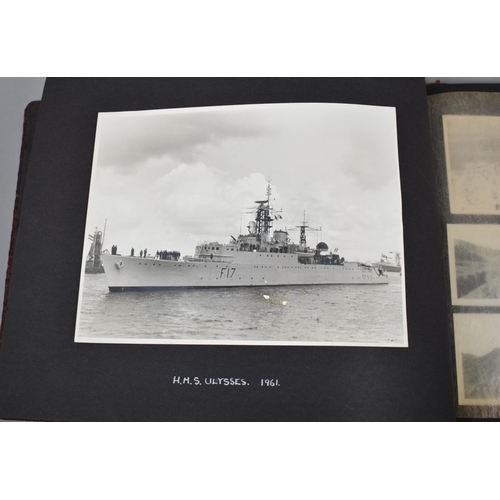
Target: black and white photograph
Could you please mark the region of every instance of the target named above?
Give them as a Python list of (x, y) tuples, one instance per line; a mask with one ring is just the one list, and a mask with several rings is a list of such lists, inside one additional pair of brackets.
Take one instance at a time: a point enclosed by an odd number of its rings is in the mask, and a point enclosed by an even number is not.
[(500, 117), (493, 116), (444, 115), (443, 122), (450, 207), (451, 214), (464, 214), (495, 215), (500, 214)]
[(75, 341), (101, 343), (295, 345), (407, 347), (402, 210), (395, 108), (340, 104), (294, 103), (211, 107), (102, 113), (98, 117), (85, 232), (82, 236), (82, 267)]
[(448, 228), (448, 238), (452, 304), (459, 306), (500, 306), (500, 226), (483, 224), (484, 225), (450, 224)]
[(457, 365), (459, 405), (500, 405), (500, 314), (454, 314), (455, 344)]

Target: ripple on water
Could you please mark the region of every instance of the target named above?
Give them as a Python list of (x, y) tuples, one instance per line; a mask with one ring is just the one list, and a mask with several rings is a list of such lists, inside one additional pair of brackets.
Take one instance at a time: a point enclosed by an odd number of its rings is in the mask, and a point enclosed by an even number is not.
[[(109, 293), (104, 275), (86, 275), (79, 329), (80, 336), (112, 338), (175, 340), (261, 341), (265, 342), (274, 341), (388, 344), (400, 345), (404, 343), (402, 292), (401, 281), (382, 286), (364, 287), (356, 285), (279, 287), (195, 290), (180, 290), (156, 292), (143, 292)], [(267, 301), (263, 295), (270, 296)]]

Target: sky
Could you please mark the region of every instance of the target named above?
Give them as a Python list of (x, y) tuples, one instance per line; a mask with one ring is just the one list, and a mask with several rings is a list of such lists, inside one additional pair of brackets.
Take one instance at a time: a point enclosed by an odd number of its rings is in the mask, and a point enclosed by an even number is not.
[(455, 335), (458, 349), (458, 353), (471, 354), (478, 356), (483, 356), (495, 349), (500, 347), (500, 336), (498, 330), (500, 315), (496, 314), (454, 314)]
[(461, 240), (483, 247), (496, 250), (500, 250), (500, 226), (488, 224), (448, 224), (448, 237), (450, 241)]
[[(106, 220), (105, 249), (117, 244), (119, 254), (128, 255), (132, 246), (137, 253), (146, 247), (151, 254), (159, 250), (178, 250), (183, 255), (192, 255), (197, 244), (204, 241), (228, 242), (231, 235), (246, 234), (255, 200), (266, 199), (267, 178), (271, 180), (273, 206), (281, 212), (282, 220), (273, 229), (294, 229), (305, 218), (310, 227), (322, 230), (308, 232), (308, 244), (313, 247), (322, 240), (348, 260), (377, 261), (383, 253), (403, 250), (401, 207), (395, 108), (315, 103), (232, 106), (112, 113), (99, 113), (87, 218), (86, 235), (103, 228)], [(291, 239), (298, 243), (298, 229), (289, 232)], [(86, 240), (84, 254), (88, 252), (90, 241)]]
[(461, 173), (469, 167), (476, 165), (496, 163), (500, 163), (500, 117), (489, 116), (445, 115), (443, 118), (446, 128), (445, 139), (447, 143), (451, 170), (455, 173)]

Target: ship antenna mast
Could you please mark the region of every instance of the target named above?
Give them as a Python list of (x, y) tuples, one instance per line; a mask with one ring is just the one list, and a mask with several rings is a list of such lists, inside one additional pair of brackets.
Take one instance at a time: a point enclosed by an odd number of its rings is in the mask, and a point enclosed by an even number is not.
[[(269, 234), (273, 224), (273, 219), (272, 214), (277, 214), (280, 212), (275, 210), (271, 205), (271, 196), (272, 192), (271, 185), (271, 179), (270, 176), (267, 180), (268, 184), (266, 191), (267, 196), (267, 200), (259, 201), (254, 202), (259, 205), (251, 211), (256, 211), (255, 221), (250, 224), (254, 224), (255, 232), (252, 234), (267, 235)], [(274, 219), (281, 219), (281, 215), (274, 215)]]
[(105, 232), (106, 232), (107, 219), (105, 219), (104, 227), (102, 237), (102, 247), (104, 247)]
[(267, 206), (265, 211), (264, 212), (264, 216), (263, 221), (264, 223), (263, 232), (268, 235), (272, 226), (272, 217), (270, 216), (272, 209), (270, 203), (272, 190), (271, 189), (271, 177), (267, 177), (268, 185), (266, 189), (267, 197)]
[(304, 212), (304, 216), (303, 221), (301, 225), (297, 226), (293, 229), (299, 229), (300, 231), (300, 238), (299, 242), (300, 246), (305, 248), (307, 244), (306, 239), (306, 229), (321, 232), (322, 228), (317, 229), (311, 227), (307, 225), (307, 219), (306, 221), (305, 210)]

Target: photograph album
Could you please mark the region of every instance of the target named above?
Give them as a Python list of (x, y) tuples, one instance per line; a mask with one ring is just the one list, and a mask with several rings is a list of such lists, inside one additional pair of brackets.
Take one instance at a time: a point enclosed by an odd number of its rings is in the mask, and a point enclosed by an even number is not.
[(497, 418), (500, 405), (500, 274), (497, 270), (500, 254), (500, 99), (495, 88), (426, 85), (424, 78), (176, 78), (48, 79), (35, 116), (25, 114), (35, 137), (24, 134), (23, 147), (30, 156), (21, 166), (0, 348), (0, 418), (57, 421), (453, 421), (457, 419)]

